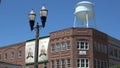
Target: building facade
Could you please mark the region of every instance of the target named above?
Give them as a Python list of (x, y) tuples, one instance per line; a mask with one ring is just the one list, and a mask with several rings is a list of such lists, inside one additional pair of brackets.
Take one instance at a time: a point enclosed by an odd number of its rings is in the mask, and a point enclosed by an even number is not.
[(22, 68), (22, 65), (14, 64), (3, 62), (0, 61), (0, 68)]
[[(57, 31), (50, 33), (50, 38), (48, 50), (49, 62), (49, 67), (52, 68), (108, 68), (115, 64), (116, 64), (120, 65), (120, 57), (119, 59), (120, 53), (120, 41), (111, 37), (104, 33), (92, 28), (68, 28), (70, 29), (66, 29)], [(111, 52), (114, 52), (114, 56), (116, 56), (117, 57), (112, 57), (108, 54), (110, 49), (109, 48), (109, 47), (116, 48)], [(115, 60), (114, 61), (114, 62), (111, 61)], [(115, 45), (117, 46), (114, 46)]]
[(21, 42), (19, 43), (13, 44), (8, 46), (2, 47), (0, 49), (0, 61), (13, 64), (22, 65), (22, 68), (25, 68), (25, 42)]
[[(47, 46), (47, 53), (48, 59), (47, 68), (109, 68), (114, 65), (120, 65), (120, 40), (118, 40), (102, 32), (92, 28), (79, 28), (75, 27), (77, 28), (71, 28), (60, 30), (53, 32), (50, 33), (50, 36), (44, 37), (45, 38), (40, 38), (40, 40), (45, 40), (43, 39), (47, 38), (47, 42), (43, 41), (39, 42), (41, 47), (43, 45), (44, 45), (43, 47), (44, 49), (44, 46)], [(15, 64), (19, 64), (22, 65), (22, 68), (34, 68), (34, 59), (34, 55), (33, 53), (33, 58), (30, 55), (29, 57), (32, 58), (33, 60), (33, 61), (27, 61), (26, 58), (28, 58), (28, 54), (29, 49), (31, 52), (31, 47), (34, 53), (34, 48), (32, 45), (34, 45), (35, 40), (31, 40), (33, 41), (29, 41), (16, 44), (0, 48), (0, 61), (7, 62)], [(39, 63), (39, 68), (44, 68), (44, 63), (43, 65), (40, 61)], [(41, 54), (40, 52), (43, 52), (44, 50), (38, 52)], [(42, 47), (38, 48), (41, 49), (42, 49)], [(43, 42), (45, 43), (42, 43)], [(47, 43), (49, 44), (46, 44)]]

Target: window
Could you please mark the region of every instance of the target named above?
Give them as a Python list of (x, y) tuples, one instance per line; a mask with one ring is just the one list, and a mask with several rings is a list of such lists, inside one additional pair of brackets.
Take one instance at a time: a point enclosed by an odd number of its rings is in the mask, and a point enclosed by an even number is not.
[(98, 47), (98, 52), (100, 52), (100, 43), (97, 43)]
[(70, 68), (71, 66), (71, 64), (70, 59), (67, 59), (66, 62), (66, 68)]
[(81, 58), (77, 60), (77, 67), (80, 68), (89, 68), (89, 60), (86, 58)]
[(71, 48), (70, 41), (67, 41), (66, 44), (66, 49), (69, 50)]
[(54, 52), (55, 50), (55, 45), (53, 43), (51, 46), (51, 51)]
[(101, 46), (102, 51), (100, 52), (105, 53), (105, 45), (101, 45), (102, 47)]
[(61, 61), (61, 68), (65, 68), (65, 60), (63, 58)]
[(51, 68), (55, 68), (54, 65), (54, 60), (52, 60), (51, 63)]
[(56, 52), (59, 52), (60, 50), (60, 44), (58, 42), (56, 45)]
[(4, 58), (6, 61), (7, 57), (7, 53), (4, 54)]
[(20, 49), (18, 52), (18, 57), (22, 57), (22, 51)]
[(0, 60), (2, 60), (2, 57), (0, 53)]
[(119, 59), (120, 57), (120, 49), (119, 51)]
[(113, 48), (109, 47), (108, 50), (109, 55), (112, 56), (113, 56)]
[(80, 67), (80, 60), (78, 58), (77, 63), (77, 67)]
[(56, 63), (56, 68), (60, 68), (59, 65), (59, 60), (57, 58)]
[(100, 60), (97, 60), (97, 68), (100, 68)]
[(117, 57), (118, 57), (117, 49), (114, 49), (114, 56)]
[(94, 68), (97, 68), (96, 61), (95, 59), (94, 62)]
[(86, 59), (86, 67), (90, 66), (89, 65), (88, 59)]
[(85, 67), (85, 63), (84, 59), (81, 59), (81, 67)]
[(104, 45), (104, 53), (107, 54), (107, 47), (108, 46)]
[(86, 41), (77, 41), (77, 48), (83, 50), (87, 50), (89, 46), (88, 42)]
[(107, 68), (108, 68), (108, 64), (106, 60), (104, 63), (104, 67)]
[(104, 64), (102, 60), (101, 63), (101, 68), (104, 68)]
[(13, 60), (14, 56), (14, 52), (11, 52), (11, 57)]
[(94, 50), (97, 51), (98, 49), (97, 42), (94, 41), (93, 46), (94, 46)]
[(64, 51), (65, 49), (65, 42), (62, 42), (61, 45), (61, 51)]

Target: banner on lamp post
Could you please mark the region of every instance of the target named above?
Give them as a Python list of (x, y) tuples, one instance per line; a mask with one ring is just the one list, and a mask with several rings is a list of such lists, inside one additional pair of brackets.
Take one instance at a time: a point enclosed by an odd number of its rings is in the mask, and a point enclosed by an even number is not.
[[(48, 53), (47, 53), (49, 41), (49, 37), (44, 37), (39, 39), (39, 44), (38, 57), (38, 63), (41, 64), (48, 62)], [(26, 42), (25, 51), (25, 61), (26, 65), (30, 65), (34, 64), (34, 60), (35, 56), (34, 57), (35, 47), (35, 40), (31, 40)]]

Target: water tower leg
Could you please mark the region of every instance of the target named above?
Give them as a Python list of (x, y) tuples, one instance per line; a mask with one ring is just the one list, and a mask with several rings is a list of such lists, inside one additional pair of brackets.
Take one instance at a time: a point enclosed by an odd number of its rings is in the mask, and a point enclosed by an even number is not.
[(88, 29), (88, 13), (86, 11), (86, 26)]
[(74, 18), (74, 23), (73, 27), (75, 28), (76, 24), (76, 15)]

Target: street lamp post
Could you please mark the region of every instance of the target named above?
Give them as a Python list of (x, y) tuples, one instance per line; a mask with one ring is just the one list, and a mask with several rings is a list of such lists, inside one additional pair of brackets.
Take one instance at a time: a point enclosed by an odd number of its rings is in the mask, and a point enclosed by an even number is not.
[[(42, 24), (43, 25), (39, 25), (37, 21), (37, 23), (35, 27), (34, 28), (34, 24), (36, 16), (35, 12), (32, 10), (31, 11), (29, 14), (29, 22), (31, 31), (33, 31), (35, 28), (36, 33), (35, 46), (35, 52), (34, 57), (35, 55), (34, 62), (34, 68), (38, 68), (38, 57), (39, 43), (39, 28), (43, 27), (44, 29), (46, 20), (48, 14), (48, 10), (44, 7), (46, 6), (42, 6), (42, 9), (40, 11), (40, 16)], [(46, 68), (46, 64), (45, 67)]]

